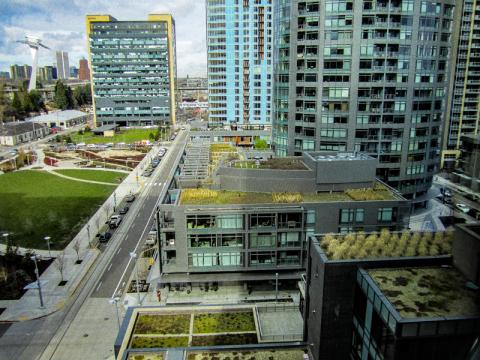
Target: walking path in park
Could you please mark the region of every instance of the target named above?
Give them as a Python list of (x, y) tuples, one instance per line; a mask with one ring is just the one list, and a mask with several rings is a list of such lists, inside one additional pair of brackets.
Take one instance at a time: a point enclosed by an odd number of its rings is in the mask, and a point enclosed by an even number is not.
[(52, 171), (52, 169), (46, 169), (48, 173), (57, 176), (71, 180), (76, 181), (89, 183), (96, 184), (113, 186), (117, 186), (118, 184), (111, 183), (107, 182), (102, 182), (98, 181), (81, 179), (73, 177), (68, 176), (57, 172), (56, 171)]

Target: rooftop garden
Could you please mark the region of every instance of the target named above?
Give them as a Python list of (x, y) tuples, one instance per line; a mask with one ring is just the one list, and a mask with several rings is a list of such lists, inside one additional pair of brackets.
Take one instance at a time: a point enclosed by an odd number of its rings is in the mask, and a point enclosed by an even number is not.
[(370, 189), (354, 189), (343, 192), (334, 192), (312, 193), (304, 194), (297, 192), (267, 193), (255, 192), (247, 192), (223, 190), (212, 190), (204, 188), (190, 188), (182, 189), (181, 194), (180, 203), (187, 205), (211, 205), (234, 204), (284, 203), (318, 202), (325, 201), (360, 201), (383, 200), (394, 199), (394, 196), (385, 186), (380, 185)]
[(257, 332), (253, 310), (249, 307), (232, 310), (226, 309), (215, 309), (208, 312), (194, 311), (182, 311), (178, 313), (153, 312), (141, 313), (137, 316), (130, 340), (130, 348), (140, 349), (145, 348), (163, 348), (197, 346), (258, 344)]
[(284, 158), (273, 158), (268, 160), (258, 161), (253, 160), (243, 161), (236, 161), (233, 166), (237, 168), (269, 169), (284, 170), (309, 170), (302, 161), (298, 159)]
[(159, 353), (155, 352), (153, 353), (130, 353), (127, 359), (128, 360), (165, 360), (164, 353)]
[(138, 316), (135, 326), (134, 331), (137, 334), (189, 334), (190, 318), (190, 314), (161, 315), (157, 314), (142, 314)]
[(346, 234), (328, 234), (324, 235), (319, 239), (320, 245), (330, 260), (361, 259), (388, 257), (399, 257), (432, 256), (450, 254), (453, 238), (453, 233), (449, 232), (415, 232), (405, 231), (398, 233), (384, 229), (379, 233), (373, 233), (367, 234), (363, 232), (350, 233)]
[(208, 351), (188, 352), (186, 360), (302, 360), (303, 358), (304, 351), (300, 349), (261, 349), (263, 350), (233, 351)]
[(209, 333), (226, 332), (255, 331), (256, 329), (252, 311), (243, 311), (245, 312), (203, 313), (195, 314), (193, 328), (193, 333)]
[(230, 160), (238, 159), (238, 153), (237, 149), (233, 146), (228, 144), (220, 143), (210, 144), (210, 151), (209, 155), (210, 159), (209, 170), (210, 175), (217, 167), (219, 163), (222, 159), (226, 159)]
[(402, 317), (407, 318), (453, 316), (474, 316), (480, 314), (480, 299), (477, 293), (464, 287), (466, 280), (455, 268), (438, 268), (387, 269), (369, 270), (368, 273)]

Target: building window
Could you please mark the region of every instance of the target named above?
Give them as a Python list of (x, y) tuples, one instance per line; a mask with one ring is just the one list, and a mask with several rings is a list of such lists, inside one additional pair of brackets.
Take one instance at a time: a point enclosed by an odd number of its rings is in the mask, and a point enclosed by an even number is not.
[(220, 215), (216, 217), (217, 224), (217, 228), (228, 229), (242, 229), (243, 227), (243, 215), (239, 214), (235, 214), (231, 215)]
[(340, 223), (344, 224), (359, 223), (363, 223), (364, 221), (364, 210), (363, 208), (360, 208), (356, 209), (341, 209), (340, 212)]
[(250, 237), (250, 248), (265, 247), (275, 247), (276, 238), (274, 234), (270, 233), (259, 233), (257, 234), (251, 234)]
[(300, 233), (298, 232), (290, 232), (286, 233), (279, 233), (278, 236), (278, 247), (296, 247), (300, 246)]
[(255, 253), (250, 253), (250, 266), (266, 266), (264, 265), (270, 266), (275, 265), (276, 261), (276, 257), (275, 252), (263, 252), (259, 253), (253, 252)]
[(379, 207), (377, 220), (380, 222), (391, 222), (393, 219), (393, 208), (380, 208)]
[(250, 217), (250, 227), (252, 228), (271, 227), (275, 227), (276, 223), (276, 214), (252, 214)]

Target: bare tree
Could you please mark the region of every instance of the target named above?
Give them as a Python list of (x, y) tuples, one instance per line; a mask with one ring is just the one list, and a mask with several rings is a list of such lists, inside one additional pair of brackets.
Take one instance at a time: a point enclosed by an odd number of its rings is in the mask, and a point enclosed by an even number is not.
[(112, 205), (109, 201), (107, 202), (102, 206), (104, 206), (104, 210), (106, 214), (107, 220), (110, 215), (110, 213), (112, 209)]
[(73, 247), (74, 251), (76, 252), (77, 258), (77, 262), (79, 262), (80, 261), (79, 256), (80, 246), (81, 248), (80, 240), (78, 239), (74, 242)]
[(59, 272), (61, 276), (61, 282), (65, 281), (64, 280), (63, 272), (65, 267), (65, 255), (63, 251), (62, 253), (58, 255), (55, 261), (55, 266)]

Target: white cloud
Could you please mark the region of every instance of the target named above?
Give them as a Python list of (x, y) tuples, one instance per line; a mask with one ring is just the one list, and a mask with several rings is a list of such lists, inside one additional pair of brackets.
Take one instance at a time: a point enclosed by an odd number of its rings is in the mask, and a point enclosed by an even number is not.
[[(22, 64), (31, 62), (29, 51), (26, 46), (15, 42), (23, 39), (25, 33), (39, 35), (43, 40), (45, 44), (55, 50), (69, 51), (70, 64), (78, 66), (78, 60), (87, 55), (87, 45), (85, 31), (85, 14), (110, 14), (118, 20), (139, 20), (146, 19), (149, 13), (168, 12), (172, 13), (176, 22), (177, 68), (178, 76), (206, 76), (205, 6), (204, 0), (146, 0), (142, 1), (122, 0), (49, 0), (0, 0), (0, 53), (0, 68), (5, 71), (10, 64), (17, 63)], [(39, 65), (51, 65), (55, 60), (54, 53), (45, 50), (39, 54)]]

